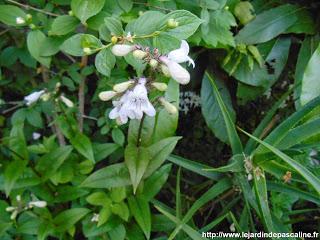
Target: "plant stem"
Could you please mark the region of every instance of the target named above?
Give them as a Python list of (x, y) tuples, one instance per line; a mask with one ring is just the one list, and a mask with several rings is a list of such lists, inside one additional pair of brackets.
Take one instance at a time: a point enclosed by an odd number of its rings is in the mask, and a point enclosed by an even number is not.
[(20, 3), (13, 0), (6, 0), (6, 1), (21, 7), (25, 8), (27, 10), (31, 9), (35, 11), (40, 12), (44, 14), (57, 17), (60, 16), (60, 15), (45, 11), (45, 10), (40, 9), (33, 7), (29, 5)]
[[(84, 113), (85, 97), (85, 93), (84, 95), (86, 79), (85, 76), (81, 81), (79, 88), (78, 94), (79, 108), (78, 125), (80, 132), (83, 132), (83, 116), (85, 115)], [(82, 68), (86, 66), (87, 66), (88, 58), (88, 56), (83, 56), (81, 59), (80, 67)]]
[(145, 115), (144, 113), (140, 122), (139, 127), (137, 139), (137, 144), (136, 142), (137, 147), (140, 147), (141, 143), (141, 139), (142, 129), (145, 117)]
[(164, 7), (153, 6), (148, 3), (140, 2), (138, 2), (134, 1), (133, 4), (140, 5), (144, 5), (144, 6), (156, 9), (171, 12), (169, 11), (173, 11), (171, 9), (163, 8)]

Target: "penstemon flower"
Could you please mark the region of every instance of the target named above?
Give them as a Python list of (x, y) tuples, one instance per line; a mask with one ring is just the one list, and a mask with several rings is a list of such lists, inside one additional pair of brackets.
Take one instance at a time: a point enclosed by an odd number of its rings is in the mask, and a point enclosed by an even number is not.
[(172, 78), (178, 82), (179, 83), (184, 85), (189, 83), (190, 79), (190, 75), (188, 71), (179, 64), (179, 63), (188, 62), (193, 65), (194, 68), (195, 66), (194, 61), (188, 56), (189, 52), (189, 47), (188, 43), (184, 40), (182, 40), (180, 48), (169, 52), (168, 56), (162, 56), (158, 59), (166, 65), (168, 69), (167, 69)]
[(27, 106), (29, 106), (34, 103), (38, 101), (38, 100), (45, 92), (45, 90), (41, 90), (41, 91), (34, 92), (24, 97), (24, 100)]
[(63, 103), (68, 107), (70, 108), (74, 107), (74, 103), (69, 99), (62, 95), (61, 94), (60, 98)]
[(45, 201), (32, 201), (28, 203), (29, 208), (35, 207), (42, 208), (46, 207), (47, 206), (47, 202)]

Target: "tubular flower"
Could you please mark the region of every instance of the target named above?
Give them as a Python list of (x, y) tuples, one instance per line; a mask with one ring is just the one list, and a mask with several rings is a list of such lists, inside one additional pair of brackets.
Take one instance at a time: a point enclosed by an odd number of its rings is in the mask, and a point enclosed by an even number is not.
[(29, 106), (34, 103), (38, 101), (38, 100), (45, 92), (45, 90), (41, 90), (41, 91), (34, 92), (24, 97), (24, 101), (25, 101), (27, 106)]
[(114, 91), (120, 93), (125, 92), (134, 82), (133, 80), (129, 80), (129, 81), (124, 82), (114, 85), (113, 88)]
[(21, 17), (17, 17), (16, 20), (16, 24), (21, 25), (26, 23), (25, 19)]
[(166, 91), (168, 86), (167, 85), (167, 84), (159, 82), (154, 82), (150, 84), (155, 88), (160, 91)]
[(68, 107), (70, 108), (74, 107), (74, 103), (69, 99), (62, 95), (61, 94), (60, 98), (63, 103)]
[(45, 201), (32, 201), (28, 203), (28, 204), (30, 208), (34, 207), (43, 208), (47, 206), (47, 202)]
[(123, 44), (115, 44), (112, 48), (111, 50), (114, 55), (117, 56), (125, 56), (134, 50), (135, 50), (135, 46), (131, 45)]
[(173, 61), (164, 56), (161, 56), (160, 59), (163, 63), (167, 65), (169, 73), (170, 73), (171, 77), (179, 83), (184, 85), (189, 83), (190, 79), (190, 75), (189, 72), (176, 62)]
[(127, 99), (129, 92), (126, 92), (120, 99), (119, 101), (114, 101), (112, 102), (114, 107), (109, 114), (109, 118), (112, 119), (117, 119), (117, 122), (121, 124), (124, 124), (128, 122), (128, 115), (126, 110), (123, 106), (127, 100)]
[(166, 101), (164, 97), (160, 97), (162, 98), (159, 98), (159, 101), (163, 107), (164, 107), (169, 114), (176, 114), (178, 111), (176, 107), (172, 104), (167, 101)]
[(168, 53), (168, 59), (177, 63), (181, 63), (188, 62), (190, 66), (191, 63), (194, 69), (195, 65), (195, 64), (193, 60), (188, 56), (189, 52), (189, 47), (188, 43), (184, 40), (183, 41), (182, 39), (180, 48), (172, 51)]

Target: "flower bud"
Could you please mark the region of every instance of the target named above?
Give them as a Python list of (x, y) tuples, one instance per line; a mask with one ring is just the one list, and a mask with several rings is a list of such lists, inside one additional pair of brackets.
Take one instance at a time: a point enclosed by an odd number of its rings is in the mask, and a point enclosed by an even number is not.
[(46, 93), (44, 94), (40, 97), (42, 101), (46, 101), (45, 102), (49, 100), (51, 96), (51, 94), (50, 93)]
[(18, 211), (16, 210), (11, 214), (10, 219), (13, 220), (17, 217), (18, 213)]
[(29, 201), (29, 206), (32, 207), (34, 207), (43, 208), (47, 206), (47, 202), (45, 201), (31, 201), (30, 203)]
[(173, 61), (170, 61), (167, 57), (162, 56), (160, 59), (163, 63), (165, 63), (168, 68), (171, 77), (179, 83), (184, 85), (189, 83), (190, 79), (190, 75), (188, 71), (185, 69), (179, 64)]
[(161, 70), (163, 74), (167, 77), (171, 77), (168, 67), (166, 65), (162, 64), (161, 66)]
[(142, 59), (141, 60), (147, 56), (147, 53), (144, 51), (137, 49), (139, 50), (134, 50), (133, 52), (133, 56), (138, 59)]
[(134, 82), (133, 80), (131, 80), (117, 84), (113, 86), (113, 90), (118, 93), (121, 93), (126, 91)]
[(90, 48), (86, 47), (84, 49), (83, 47), (83, 51), (86, 55), (90, 55), (92, 52), (92, 50)]
[(68, 107), (70, 108), (74, 107), (74, 103), (69, 99), (65, 97), (62, 95), (61, 94), (60, 98), (63, 103)]
[(135, 49), (135, 47), (131, 45), (121, 44), (117, 44), (113, 46), (111, 50), (114, 55), (117, 56), (125, 56)]
[(149, 61), (149, 65), (153, 68), (156, 68), (158, 65), (158, 61), (154, 59), (152, 59)]
[(153, 82), (151, 85), (157, 89), (157, 90), (162, 91), (166, 91), (167, 89), (167, 84), (158, 82)]
[(143, 11), (139, 11), (138, 15), (139, 13), (139, 16), (141, 16), (145, 13)]
[(29, 25), (30, 29), (34, 30), (35, 28), (36, 30), (36, 25), (32, 24)]
[(12, 212), (17, 209), (15, 208), (17, 207), (10, 206), (6, 208), (6, 211), (8, 212)]
[(112, 36), (111, 41), (113, 44), (116, 44), (118, 40), (119, 39), (115, 36)]
[(21, 195), (17, 195), (16, 198), (16, 199), (19, 203), (21, 200)]
[(176, 114), (178, 111), (176, 107), (172, 104), (167, 101), (166, 101), (164, 97), (160, 97), (159, 100), (161, 104), (166, 110), (169, 114)]
[(69, 17), (70, 16), (74, 16), (74, 14), (72, 10), (71, 10), (69, 11), (68, 12)]
[(175, 28), (179, 26), (179, 22), (178, 22), (174, 19), (172, 18), (167, 21), (167, 26), (170, 28)]
[(26, 17), (27, 20), (31, 20), (32, 19), (32, 15), (31, 14), (27, 14)]
[(27, 106), (29, 106), (37, 101), (38, 101), (38, 99), (46, 92), (43, 90), (39, 91), (38, 91), (28, 95), (24, 97), (24, 101), (25, 101)]
[(21, 17), (17, 17), (16, 20), (16, 24), (21, 25), (25, 24), (26, 23), (25, 19)]
[(104, 92), (100, 92), (99, 95), (100, 100), (104, 101), (108, 101), (110, 100), (117, 95), (117, 92), (113, 91), (102, 91)]
[(41, 136), (41, 134), (37, 132), (33, 132), (32, 135), (32, 139), (34, 140), (38, 140)]

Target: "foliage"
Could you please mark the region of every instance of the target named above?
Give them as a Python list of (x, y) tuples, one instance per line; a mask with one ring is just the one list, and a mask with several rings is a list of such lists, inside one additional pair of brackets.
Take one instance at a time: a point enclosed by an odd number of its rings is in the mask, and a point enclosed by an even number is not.
[[(158, 1), (106, 0), (36, 0), (24, 1), (0, 0), (0, 231), (0, 239), (9, 239), (202, 239), (202, 232), (236, 231), (241, 232), (297, 232), (296, 223), (303, 222), (316, 211), (320, 204), (319, 131), (320, 87), (318, 70), (320, 49), (317, 27), (319, 6), (315, 3), (305, 7), (301, 1), (179, 0)], [(213, 162), (214, 157), (203, 154), (207, 159), (203, 162), (176, 155), (180, 151), (183, 132), (175, 133), (184, 123), (178, 110), (180, 88), (200, 91), (201, 113), (205, 123), (220, 145), (209, 145), (219, 154), (219, 161)], [(243, 114), (241, 110), (249, 108), (249, 116)], [(192, 144), (199, 140), (193, 132)], [(257, 118), (253, 125), (250, 121), (252, 116)], [(265, 98), (268, 106), (260, 103)], [(254, 110), (255, 103), (260, 109)]]

